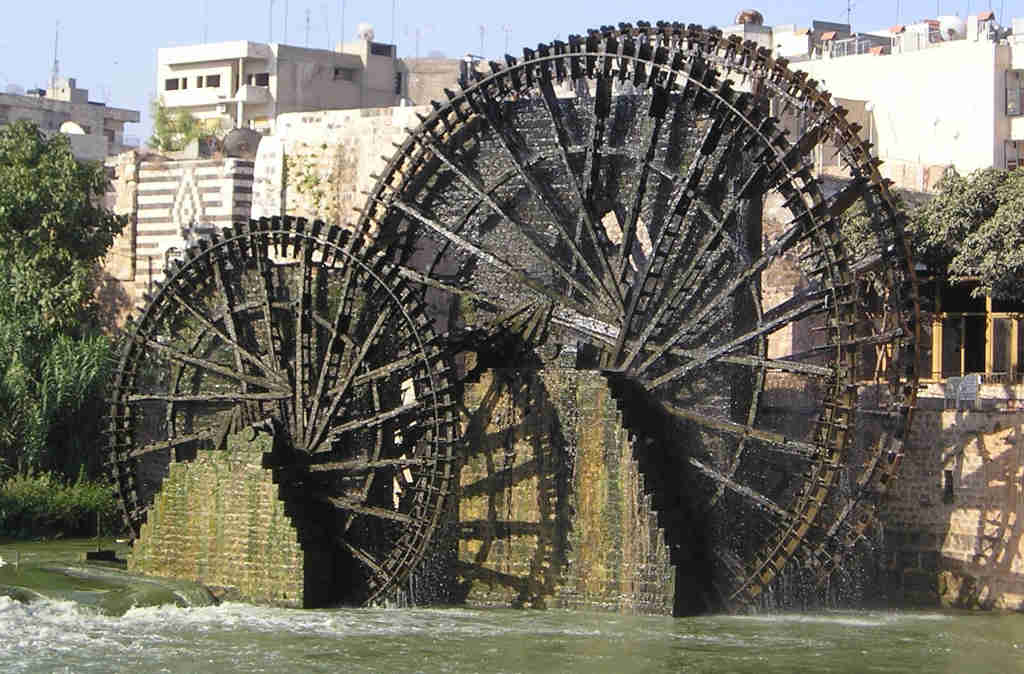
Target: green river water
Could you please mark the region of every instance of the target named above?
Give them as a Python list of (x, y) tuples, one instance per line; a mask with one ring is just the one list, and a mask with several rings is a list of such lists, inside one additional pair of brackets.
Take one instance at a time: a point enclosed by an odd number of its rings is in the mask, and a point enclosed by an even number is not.
[(50, 598), (16, 599), (0, 591), (0, 672), (588, 672), (1024, 672), (1024, 615), (927, 611), (843, 611), (796, 614), (706, 617), (689, 619), (576, 612), (455, 608), (288, 610), (229, 603), (201, 606), (202, 597), (183, 586), (157, 587), (142, 580), (128, 584), (66, 575), (62, 580), (47, 579), (48, 562), (71, 563), (89, 543), (19, 545), (22, 567), (12, 571), (12, 547), (0, 545), (0, 589), (31, 572), (35, 589)]

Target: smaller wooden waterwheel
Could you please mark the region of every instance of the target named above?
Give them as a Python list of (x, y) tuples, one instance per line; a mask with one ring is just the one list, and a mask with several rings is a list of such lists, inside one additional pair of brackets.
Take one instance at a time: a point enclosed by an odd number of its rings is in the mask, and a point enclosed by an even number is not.
[(384, 595), (420, 561), (437, 524), (450, 483), (454, 432), (448, 365), (416, 300), (390, 267), (371, 256), (357, 256), (358, 243), (338, 228), (286, 217), (240, 223), (190, 249), (151, 297), (123, 346), (110, 404), (110, 460), (130, 528), (136, 537), (168, 462), (192, 459), (198, 450), (223, 449), (228, 435), (250, 429), (274, 434), (274, 449), (265, 456), (290, 512), (309, 515), (306, 528), (333, 547), (343, 585), (332, 600), (359, 604)]

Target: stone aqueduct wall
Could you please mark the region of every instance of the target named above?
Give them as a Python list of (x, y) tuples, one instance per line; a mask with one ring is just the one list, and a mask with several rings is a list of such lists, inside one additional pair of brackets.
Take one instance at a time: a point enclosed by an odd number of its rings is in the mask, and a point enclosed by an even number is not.
[(261, 436), (262, 442), (247, 443), (231, 437), (226, 451), (200, 450), (194, 461), (172, 463), (129, 558), (129, 569), (151, 575), (193, 580), (215, 588), (230, 589), (229, 594), (255, 601), (295, 607), (305, 607), (306, 558), (310, 553), (300, 545), (298, 532), (279, 497), (279, 490), (272, 478), (272, 471), (261, 467), (263, 452), (271, 449), (267, 436)]
[(479, 605), (549, 607), (612, 610), (629, 613), (672, 614), (674, 573), (665, 539), (633, 455), (632, 444), (605, 378), (596, 373), (559, 369), (539, 372), (488, 371), (465, 394), (464, 438), (466, 454), (459, 478), (457, 532), (458, 550), (456, 599)]

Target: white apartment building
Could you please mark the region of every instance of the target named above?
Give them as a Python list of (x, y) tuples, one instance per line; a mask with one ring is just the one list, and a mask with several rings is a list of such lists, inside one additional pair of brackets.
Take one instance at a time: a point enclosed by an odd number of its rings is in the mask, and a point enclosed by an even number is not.
[(31, 90), (25, 95), (0, 93), (0, 125), (26, 120), (36, 123), (44, 133), (62, 133), (68, 136), (75, 157), (81, 160), (101, 160), (125, 150), (124, 127), (126, 123), (137, 123), (141, 120), (139, 111), (112, 107), (88, 100), (88, 90), (77, 88), (75, 78), (57, 79), (51, 88)]
[(848, 118), (861, 124), (864, 136), (873, 144), (875, 154), (883, 160), (882, 173), (900, 188), (930, 192), (948, 165), (963, 174), (985, 167), (1016, 168), (1024, 156), (1024, 120), (1021, 116), (1021, 90), (1024, 83), (1024, 34), (996, 27), (991, 11), (963, 20), (949, 16), (865, 35), (852, 35), (843, 40), (819, 41), (810, 36), (811, 53), (791, 56), (791, 68), (804, 71), (850, 110)]
[(238, 41), (163, 48), (158, 49), (157, 90), (162, 104), (171, 111), (186, 110), (197, 118), (224, 128), (252, 128), (268, 133), (273, 131), (275, 118), (282, 113), (319, 110), (393, 106), (399, 104), (406, 87), (404, 72), (393, 45), (375, 42), (369, 39), (358, 39), (353, 42), (339, 44), (336, 50), (302, 48), (283, 44)]

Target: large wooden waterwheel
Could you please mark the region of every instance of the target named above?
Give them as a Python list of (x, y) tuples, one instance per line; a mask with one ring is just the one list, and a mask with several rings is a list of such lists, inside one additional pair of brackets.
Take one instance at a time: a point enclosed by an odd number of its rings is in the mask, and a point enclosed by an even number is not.
[(286, 502), (316, 520), (313, 525), (332, 541), (347, 584), (334, 600), (365, 603), (385, 593), (419, 561), (438, 522), (450, 481), (453, 439), (451, 371), (424, 315), (421, 301), (391, 267), (371, 254), (355, 255), (356, 241), (338, 229), (298, 219), (278, 218), (242, 223), (189, 250), (183, 263), (174, 266), (130, 331), (111, 390), (111, 461), (129, 524), (136, 536), (168, 460), (190, 460), (198, 449), (222, 448), (226, 435), (248, 429), (274, 434), (274, 452), (264, 460), (272, 467)]
[[(897, 463), (915, 394), (916, 291), (899, 213), (856, 126), (810, 81), (754, 45), (697, 27), (663, 23), (603, 28), (481, 67), (410, 134), (379, 179), (357, 230), (374, 234), (450, 342), (478, 352), (478, 362), (513, 368), (571, 361), (607, 374), (618, 397), (678, 569), (679, 612), (694, 612), (761, 602), (783, 575), (800, 581), (828, 579), (845, 552), (862, 542), (879, 495)], [(812, 159), (821, 152), (843, 166), (846, 178), (830, 188), (817, 177)], [(801, 282), (767, 294), (765, 281), (775, 269), (798, 270)], [(863, 211), (856, 251), (840, 225), (852, 208)], [(762, 224), (766, 203), (784, 214), (773, 231)], [(794, 119), (798, 134), (790, 138), (772, 112)], [(859, 408), (870, 409), (870, 418), (857, 425)]]

